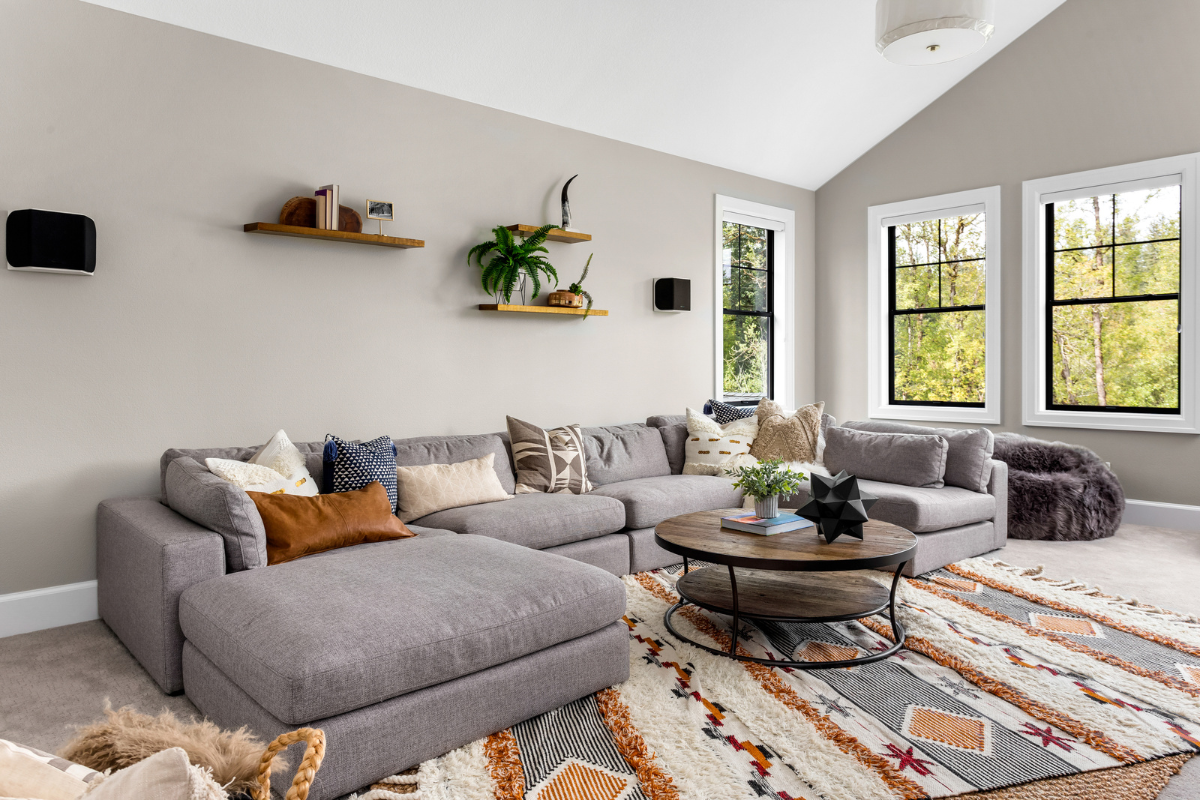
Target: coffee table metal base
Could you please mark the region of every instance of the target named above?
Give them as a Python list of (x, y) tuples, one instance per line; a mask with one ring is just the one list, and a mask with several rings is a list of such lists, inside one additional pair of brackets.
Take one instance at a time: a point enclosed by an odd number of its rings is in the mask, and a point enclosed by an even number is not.
[[(900, 577), (908, 561), (898, 564), (886, 600), (882, 598), (882, 586), (877, 593), (859, 590), (857, 599), (826, 598), (822, 604), (832, 613), (818, 615), (786, 616), (787, 609), (804, 610), (805, 602), (794, 597), (781, 597), (780, 610), (783, 614), (764, 612), (763, 605), (770, 605), (770, 574), (752, 570), (743, 580), (750, 585), (753, 596), (740, 603), (737, 577), (732, 566), (728, 567), (728, 584), (716, 576), (721, 567), (713, 566), (690, 572), (685, 571), (677, 587), (681, 600), (666, 611), (663, 623), (674, 637), (708, 652), (741, 661), (800, 670), (816, 670), (857, 666), (884, 660), (905, 647), (906, 634), (896, 615), (895, 599)], [(740, 622), (744, 619), (777, 622), (816, 623), (844, 621), (881, 614), (886, 610), (895, 643), (887, 649), (854, 659), (816, 662), (759, 658), (737, 652)], [(732, 635), (729, 650), (710, 647), (679, 633), (672, 624), (672, 616), (688, 604), (714, 612), (732, 616)], [(783, 574), (775, 591), (801, 592), (806, 588), (803, 574)], [(829, 595), (828, 577), (809, 588), (822, 590)], [(754, 612), (741, 608), (746, 601)]]

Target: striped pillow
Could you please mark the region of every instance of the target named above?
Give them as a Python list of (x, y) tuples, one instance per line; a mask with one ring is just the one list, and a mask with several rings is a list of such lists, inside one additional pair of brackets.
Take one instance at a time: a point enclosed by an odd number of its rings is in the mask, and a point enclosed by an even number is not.
[(588, 479), (581, 426), (577, 424), (546, 430), (527, 422), (508, 416), (507, 423), (516, 470), (515, 494), (540, 493), (558, 493), (581, 494), (591, 491), (593, 487)]
[(29, 747), (0, 739), (0, 797), (35, 797), (47, 800), (73, 800), (81, 795), (91, 783), (101, 777), (100, 773), (83, 766)]

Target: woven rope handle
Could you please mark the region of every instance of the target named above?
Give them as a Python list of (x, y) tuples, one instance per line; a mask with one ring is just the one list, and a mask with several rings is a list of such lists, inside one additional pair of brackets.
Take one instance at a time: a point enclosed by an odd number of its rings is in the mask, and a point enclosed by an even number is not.
[(306, 800), (312, 782), (323, 761), (325, 749), (325, 736), (323, 730), (310, 728), (302, 728), (295, 731), (280, 735), (265, 750), (260, 760), (257, 778), (259, 784), (254, 794), (254, 800), (270, 800), (270, 774), (273, 761), (277, 754), (298, 741), (305, 741), (307, 746), (290, 788), (284, 800)]

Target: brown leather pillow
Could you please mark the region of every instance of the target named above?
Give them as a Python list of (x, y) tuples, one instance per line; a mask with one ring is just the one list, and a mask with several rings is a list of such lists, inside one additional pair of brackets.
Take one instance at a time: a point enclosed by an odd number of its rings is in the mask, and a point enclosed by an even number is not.
[(389, 498), (381, 483), (374, 482), (360, 489), (347, 492), (309, 496), (247, 492), (257, 507), (266, 532), (267, 563), (271, 565), (283, 563), (308, 555), (363, 543), (385, 541), (417, 536), (393, 515)]

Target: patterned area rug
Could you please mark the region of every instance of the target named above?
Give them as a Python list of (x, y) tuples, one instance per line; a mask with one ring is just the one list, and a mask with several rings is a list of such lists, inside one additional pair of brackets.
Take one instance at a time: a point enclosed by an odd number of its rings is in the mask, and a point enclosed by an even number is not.
[[(982, 800), (1081, 798), (1153, 799), (1200, 746), (1200, 621), (1105, 595), (1080, 583), (1055, 581), (999, 562), (972, 559), (901, 583), (901, 617), (909, 633), (907, 649), (884, 661), (850, 668), (808, 672), (731, 661), (678, 641), (664, 629), (662, 615), (674, 601), (679, 567), (627, 576), (627, 622), (631, 639), (631, 675), (628, 681), (498, 733), (377, 784), (358, 800), (751, 800), (910, 800), (971, 795)], [(813, 661), (842, 659), (888, 648), (891, 630), (884, 619), (829, 624), (745, 624), (738, 645), (750, 655)], [(673, 623), (687, 636), (728, 648), (730, 619), (691, 607), (677, 612)], [(869, 573), (883, 584), (890, 576)]]

